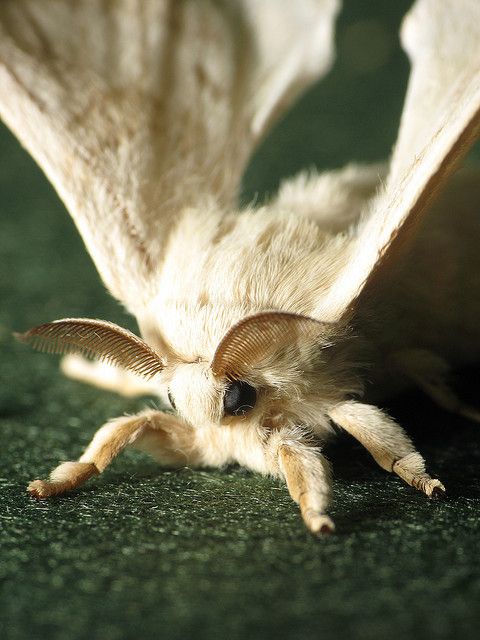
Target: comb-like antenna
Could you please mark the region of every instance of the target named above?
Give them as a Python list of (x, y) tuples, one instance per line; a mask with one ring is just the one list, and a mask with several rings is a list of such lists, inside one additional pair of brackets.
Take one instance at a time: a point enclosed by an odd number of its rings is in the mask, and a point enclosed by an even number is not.
[(272, 311), (259, 313), (242, 319), (229, 330), (218, 345), (212, 361), (211, 368), (214, 375), (235, 379), (242, 379), (252, 368), (256, 364), (270, 353), (294, 343), (300, 338), (314, 339), (325, 333), (326, 326), (331, 327), (330, 323), (324, 323), (309, 317), (293, 313)]
[(106, 321), (84, 318), (70, 318), (55, 321), (37, 326), (22, 334), (15, 334), (16, 338), (23, 342), (31, 344), (34, 348), (51, 353), (78, 353), (114, 364), (147, 378), (151, 378), (162, 371), (164, 365), (160, 356), (141, 339), (131, 332), (115, 324)]

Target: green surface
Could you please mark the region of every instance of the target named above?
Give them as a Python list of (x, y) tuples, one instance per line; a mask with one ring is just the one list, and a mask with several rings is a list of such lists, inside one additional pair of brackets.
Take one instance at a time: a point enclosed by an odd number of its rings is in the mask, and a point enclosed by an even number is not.
[[(59, 461), (76, 457), (99, 425), (108, 418), (143, 407), (146, 401), (129, 401), (62, 378), (54, 358), (31, 352), (11, 339), (11, 331), (59, 317), (80, 315), (101, 317), (126, 324), (130, 321), (104, 291), (73, 225), (43, 176), (5, 130), (0, 138), (0, 340), (1, 486), (0, 637), (10, 640), (30, 639), (253, 638), (477, 638), (480, 619), (479, 513), (480, 485), (476, 474), (480, 459), (480, 435), (477, 426), (440, 412), (420, 395), (412, 394), (392, 403), (391, 410), (413, 435), (431, 468), (447, 484), (448, 499), (435, 504), (379, 469), (360, 447), (344, 436), (327, 449), (335, 470), (335, 495), (331, 512), (339, 533), (320, 542), (307, 533), (283, 485), (236, 468), (212, 472), (164, 471), (141, 454), (126, 453), (104, 475), (68, 497), (40, 503), (26, 497), (26, 481), (45, 474)], [(360, 3), (349, 1), (339, 26), (339, 61), (328, 79), (305, 96), (258, 153), (245, 179), (245, 199), (273, 191), (280, 178), (306, 166), (337, 167), (352, 159), (368, 161), (386, 157), (394, 141), (408, 68), (395, 43), (398, 21), (409, 2)], [(465, 372), (458, 380), (474, 400), (479, 381), (474, 372)]]

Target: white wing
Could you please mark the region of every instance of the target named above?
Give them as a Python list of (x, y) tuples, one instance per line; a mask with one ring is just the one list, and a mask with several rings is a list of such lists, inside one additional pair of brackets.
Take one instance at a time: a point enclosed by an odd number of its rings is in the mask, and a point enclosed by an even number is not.
[(338, 0), (234, 0), (219, 2), (212, 0), (110, 0), (2, 0), (0, 7), (0, 115), (42, 167), (70, 211), (108, 289), (132, 310), (148, 298), (151, 282), (160, 265), (169, 231), (183, 206), (200, 206), (213, 197), (220, 206), (230, 206), (235, 197), (242, 173), (252, 149), (275, 117), (307, 86), (327, 70), (332, 58), (333, 25)]
[(435, 135), (440, 123), (447, 124), (453, 109), (459, 108), (452, 103), (461, 103), (461, 94), (468, 92), (467, 86), (473, 81), (472, 92), (477, 88), (480, 69), (480, 2), (476, 0), (463, 0), (452, 3), (447, 0), (425, 0), (417, 3), (412, 11), (405, 17), (401, 32), (402, 44), (412, 63), (412, 68), (397, 140), (391, 162), (390, 183), (398, 181), (407, 170), (413, 159), (422, 152), (422, 147)]
[(412, 69), (398, 140), (394, 150), (389, 174), (384, 190), (371, 203), (361, 222), (352, 231), (354, 248), (338, 279), (318, 308), (317, 315), (323, 319), (336, 319), (349, 311), (367, 283), (373, 284), (386, 259), (390, 257), (408, 241), (408, 236), (438, 190), (451, 174), (479, 133), (480, 111), (480, 3), (476, 0), (418, 0), (404, 22), (402, 30), (402, 40), (411, 59)]

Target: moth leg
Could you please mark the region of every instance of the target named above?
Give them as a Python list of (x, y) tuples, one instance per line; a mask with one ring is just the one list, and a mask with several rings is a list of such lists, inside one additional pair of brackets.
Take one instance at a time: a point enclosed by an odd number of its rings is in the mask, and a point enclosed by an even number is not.
[(287, 484), (292, 499), (299, 505), (302, 517), (308, 529), (315, 534), (327, 534), (333, 532), (335, 528), (333, 521), (326, 513), (331, 491), (331, 476), (329, 463), (315, 447), (310, 446), (304, 442), (290, 439), (279, 444), (276, 453), (276, 463)]
[(169, 466), (194, 465), (199, 461), (199, 455), (194, 444), (194, 433), (192, 428), (175, 416), (157, 411), (149, 410), (133, 416), (117, 418), (108, 422), (99, 429), (83, 454), (78, 461), (63, 462), (52, 471), (48, 480), (33, 480), (26, 489), (33, 497), (41, 499), (65, 493), (80, 486), (91, 477), (102, 472), (123, 449), (129, 446), (148, 452), (161, 462)]
[(353, 401), (348, 401), (337, 405), (330, 411), (331, 419), (355, 438), (367, 449), (376, 461), (383, 469), (395, 473), (411, 486), (423, 492), (431, 498), (440, 496), (446, 489), (438, 479), (433, 479), (426, 473), (424, 459), (415, 449), (413, 444), (403, 429), (391, 418), (376, 407)]
[(92, 361), (82, 356), (74, 354), (69, 354), (62, 359), (61, 364), (61, 370), (67, 377), (128, 397), (157, 394), (156, 382), (146, 380), (138, 376), (131, 372), (106, 362)]
[(473, 421), (480, 422), (480, 410), (463, 402), (448, 383), (448, 378), (451, 371), (450, 367), (444, 359), (436, 354), (427, 350), (419, 349), (408, 349), (395, 354), (393, 358), (396, 367), (400, 370), (429, 397), (442, 408), (452, 413), (460, 415)]

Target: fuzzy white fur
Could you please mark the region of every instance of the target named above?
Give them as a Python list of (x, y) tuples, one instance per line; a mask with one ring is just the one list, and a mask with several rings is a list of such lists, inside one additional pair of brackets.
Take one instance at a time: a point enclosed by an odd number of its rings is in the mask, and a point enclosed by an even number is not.
[[(432, 198), (450, 176), (478, 134), (480, 107), (480, 6), (476, 0), (416, 0), (401, 34), (413, 66), (399, 137), (389, 166), (349, 167), (319, 175), (303, 174), (282, 184), (277, 196), (264, 206), (236, 210), (235, 199), (244, 166), (270, 124), (302, 90), (328, 70), (332, 59), (333, 22), (338, 8), (336, 0), (240, 0), (218, 4), (209, 0), (81, 1), (61, 1), (5, 0), (0, 7), (0, 114), (43, 168), (69, 209), (108, 289), (136, 316), (145, 342), (158, 352), (164, 366), (160, 377), (144, 383), (128, 372), (70, 357), (63, 364), (68, 375), (129, 394), (154, 392), (164, 399), (169, 390), (178, 415), (150, 411), (110, 422), (100, 430), (78, 463), (63, 463), (48, 480), (31, 482), (30, 493), (41, 498), (71, 489), (105, 467), (127, 445), (149, 451), (163, 463), (217, 467), (234, 461), (254, 470), (284, 478), (311, 532), (326, 533), (335, 527), (326, 513), (330, 489), (329, 467), (318, 448), (336, 423), (362, 442), (381, 466), (432, 497), (444, 487), (425, 473), (423, 460), (399, 425), (374, 406), (351, 398), (383, 396), (412, 381), (452, 409), (451, 392), (437, 374), (439, 359), (464, 361), (478, 352), (478, 296), (459, 294), (478, 258), (478, 175), (463, 175), (453, 181), (449, 193), (432, 208)], [(263, 344), (256, 359), (252, 357), (247, 379), (257, 391), (256, 404), (246, 416), (225, 416), (223, 402), (230, 380), (213, 373), (212, 362), (219, 344), (237, 322), (267, 311), (293, 314), (290, 344)], [(300, 315), (328, 323), (314, 341), (295, 330)], [(462, 226), (456, 224), (451, 201), (461, 208)], [(458, 346), (460, 328), (465, 328), (466, 339)]]

